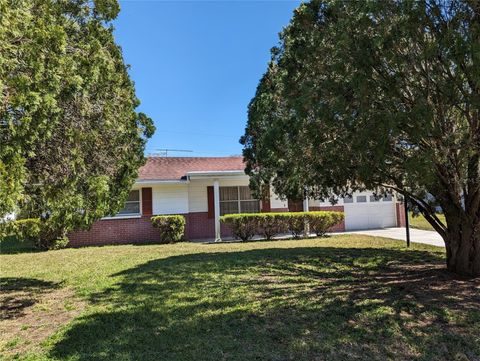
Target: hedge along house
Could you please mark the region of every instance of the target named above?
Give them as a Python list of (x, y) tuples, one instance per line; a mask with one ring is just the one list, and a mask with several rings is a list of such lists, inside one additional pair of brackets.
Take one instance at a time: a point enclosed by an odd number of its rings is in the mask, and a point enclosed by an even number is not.
[(69, 236), (71, 246), (123, 243), (136, 243), (155, 242), (159, 240), (159, 234), (150, 221), (151, 215), (174, 214), (184, 215), (186, 219), (186, 238), (191, 239), (218, 239), (232, 235), (228, 228), (220, 224), (220, 216), (224, 214), (237, 213), (330, 210), (345, 212), (345, 221), (334, 227), (331, 231), (339, 231), (359, 229), (391, 227), (404, 225), (404, 213), (394, 196), (378, 199), (371, 192), (355, 193), (352, 198), (342, 199), (334, 207), (328, 202), (308, 199), (283, 201), (272, 192), (266, 199), (260, 200), (254, 198), (249, 188), (249, 178), (244, 171), (243, 157), (148, 157), (146, 164), (139, 171), (139, 177), (135, 183), (123, 208), (117, 215), (104, 218), (94, 223), (89, 231), (72, 232)]

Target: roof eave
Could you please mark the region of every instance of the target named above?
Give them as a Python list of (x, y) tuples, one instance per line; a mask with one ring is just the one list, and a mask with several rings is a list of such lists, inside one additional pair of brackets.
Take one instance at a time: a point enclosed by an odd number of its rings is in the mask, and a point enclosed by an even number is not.
[(246, 176), (245, 172), (242, 170), (226, 170), (224, 171), (195, 171), (187, 172), (186, 174), (189, 179), (200, 178), (222, 177), (242, 176)]
[(154, 184), (185, 184), (189, 183), (188, 179), (176, 179), (178, 180), (172, 179), (137, 179), (135, 183), (135, 184), (139, 185)]

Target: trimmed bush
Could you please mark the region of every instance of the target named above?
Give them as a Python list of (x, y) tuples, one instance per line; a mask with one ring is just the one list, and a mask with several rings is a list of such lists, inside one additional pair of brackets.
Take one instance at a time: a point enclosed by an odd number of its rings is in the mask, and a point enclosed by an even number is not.
[(308, 224), (309, 231), (321, 236), (325, 234), (328, 229), (339, 223), (343, 220), (344, 216), (343, 212), (320, 211), (316, 212), (294, 212), (272, 213), (234, 214), (225, 215), (220, 218), (221, 222), (227, 224), (231, 229), (234, 236), (245, 241), (251, 239), (255, 235), (260, 235), (269, 240), (276, 235), (284, 233), (291, 233), (294, 238), (299, 238), (303, 235), (306, 235), (306, 228)]
[(246, 214), (231, 214), (220, 217), (220, 221), (226, 224), (230, 227), (235, 238), (238, 238), (244, 241), (251, 239), (256, 233), (258, 229), (258, 221), (257, 214)]
[(287, 213), (289, 214), (287, 218), (288, 229), (291, 234), (292, 234), (293, 238), (298, 239), (302, 235), (307, 236), (306, 227), (307, 213), (309, 212), (291, 212)]
[(185, 230), (185, 217), (180, 215), (162, 215), (158, 216), (155, 216), (150, 219), (154, 227), (159, 229), (161, 241), (163, 243), (173, 243), (178, 242), (184, 240)]
[(270, 240), (276, 235), (288, 232), (288, 225), (285, 217), (283, 213), (260, 213), (256, 215), (258, 222), (258, 227), (257, 232), (262, 235), (265, 239)]
[(320, 211), (318, 212), (307, 212), (307, 219), (310, 233), (314, 233), (318, 236), (324, 236), (328, 229), (340, 223), (344, 218), (344, 212), (324, 211)]

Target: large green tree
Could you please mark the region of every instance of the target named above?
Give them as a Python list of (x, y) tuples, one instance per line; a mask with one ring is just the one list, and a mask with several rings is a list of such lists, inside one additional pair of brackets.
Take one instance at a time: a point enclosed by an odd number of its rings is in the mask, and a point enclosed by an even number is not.
[[(323, 1), (315, 0), (298, 7), (290, 24), (281, 34), (280, 45), (272, 50), (272, 60), (249, 106), (249, 117), (245, 135), (241, 140), (253, 186), (258, 188), (271, 181), (279, 194), (286, 196), (298, 195), (305, 190), (309, 195), (325, 199), (343, 196), (356, 189), (369, 188), (380, 193), (393, 190), (408, 196), (416, 207), (445, 240), (448, 270), (465, 275), (480, 275), (480, 2), (473, 0), (443, 0), (387, 1), (381, 0), (347, 1), (339, 0)], [(434, 203), (441, 205), (446, 219), (445, 225), (436, 217)]]
[(146, 139), (152, 135), (154, 128), (150, 118), (135, 111), (139, 103), (122, 57), (121, 49), (115, 44), (111, 22), (119, 12), (117, 0), (0, 0), (0, 219), (9, 212), (42, 219), (42, 236), (47, 241), (60, 237), (70, 230), (87, 226), (102, 216), (114, 213), (121, 207), (144, 159), (143, 153)]

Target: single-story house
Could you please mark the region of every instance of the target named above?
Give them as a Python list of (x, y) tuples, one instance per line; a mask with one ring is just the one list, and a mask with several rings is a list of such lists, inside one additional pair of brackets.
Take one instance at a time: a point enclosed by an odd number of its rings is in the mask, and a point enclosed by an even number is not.
[(351, 198), (341, 199), (336, 205), (311, 199), (299, 200), (282, 200), (271, 190), (269, 198), (262, 200), (255, 199), (249, 188), (249, 178), (244, 171), (243, 157), (148, 157), (146, 164), (140, 168), (138, 177), (122, 210), (116, 215), (104, 218), (94, 223), (89, 231), (72, 232), (69, 236), (71, 246), (120, 243), (153, 242), (160, 240), (156, 229), (152, 227), (150, 220), (152, 215), (180, 214), (186, 217), (186, 238), (191, 239), (217, 239), (231, 235), (229, 229), (220, 224), (219, 218), (222, 214), (245, 212), (273, 212), (313, 210), (326, 210), (343, 211), (346, 219), (331, 230), (338, 231), (403, 226), (405, 221), (403, 208), (394, 195), (378, 199), (370, 192), (354, 193)]

